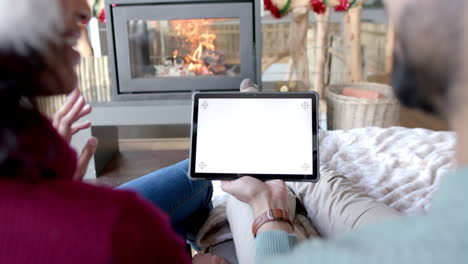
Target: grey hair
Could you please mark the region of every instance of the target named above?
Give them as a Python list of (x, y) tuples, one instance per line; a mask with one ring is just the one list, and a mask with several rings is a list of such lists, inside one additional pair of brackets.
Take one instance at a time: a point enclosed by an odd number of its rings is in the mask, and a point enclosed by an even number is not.
[(60, 20), (61, 7), (60, 0), (0, 0), (0, 52), (13, 52), (19, 55), (27, 55), (29, 52), (34, 51), (41, 53), (45, 52), (49, 44), (55, 42), (59, 42), (59, 37), (64, 27)]

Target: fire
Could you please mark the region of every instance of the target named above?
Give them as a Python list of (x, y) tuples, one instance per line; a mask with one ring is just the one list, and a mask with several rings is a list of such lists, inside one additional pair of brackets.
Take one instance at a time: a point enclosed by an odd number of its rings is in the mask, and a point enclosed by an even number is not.
[[(208, 50), (210, 56), (215, 53), (216, 48), (215, 43), (217, 36), (210, 30), (209, 25), (218, 20), (224, 20), (222, 19), (194, 19), (190, 20), (174, 20), (170, 21), (172, 27), (178, 36), (182, 41), (181, 48), (187, 50), (188, 54), (184, 57), (185, 65), (188, 70), (197, 74), (198, 75), (208, 75), (212, 74), (203, 60), (203, 56), (205, 56)], [(174, 49), (173, 55), (174, 59), (178, 56), (179, 52)]]

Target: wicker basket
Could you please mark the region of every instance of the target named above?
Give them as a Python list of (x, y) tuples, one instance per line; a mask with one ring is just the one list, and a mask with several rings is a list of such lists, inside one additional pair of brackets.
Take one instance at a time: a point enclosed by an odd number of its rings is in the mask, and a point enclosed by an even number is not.
[[(400, 106), (394, 95), (391, 87), (387, 85), (372, 83), (357, 83), (348, 85), (331, 85), (326, 88), (326, 97), (328, 105), (327, 115), (328, 125), (328, 129), (348, 129), (372, 126), (385, 127), (389, 127), (399, 125), (400, 113)], [(342, 90), (346, 87), (357, 89), (377, 91), (385, 96), (385, 98), (375, 99), (366, 99), (347, 96), (342, 95)]]

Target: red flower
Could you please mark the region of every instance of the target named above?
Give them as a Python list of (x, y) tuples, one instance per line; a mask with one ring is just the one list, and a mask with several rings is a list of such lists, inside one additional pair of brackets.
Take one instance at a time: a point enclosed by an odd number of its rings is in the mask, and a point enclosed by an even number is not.
[(272, 6), (270, 10), (272, 14), (275, 18), (281, 18), (281, 14), (279, 9), (275, 6)]
[(340, 0), (340, 4), (335, 7), (335, 11), (338, 12), (344, 12), (348, 10), (350, 6), (350, 2), (349, 4), (348, 0)]
[(264, 3), (265, 9), (269, 10), (275, 18), (280, 18), (281, 16), (280, 10), (270, 1), (272, 0), (265, 0)]
[(323, 1), (321, 0), (310, 0), (310, 3), (314, 12), (318, 14), (322, 14), (326, 12), (326, 7)]
[(102, 9), (98, 17), (98, 20), (102, 22), (102, 23), (106, 23), (106, 20), (105, 9)]

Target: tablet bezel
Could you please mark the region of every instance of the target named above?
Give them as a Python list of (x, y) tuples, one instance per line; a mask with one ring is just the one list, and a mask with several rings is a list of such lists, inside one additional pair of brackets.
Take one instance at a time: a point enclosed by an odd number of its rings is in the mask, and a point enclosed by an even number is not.
[[(280, 179), (286, 181), (303, 181), (314, 182), (318, 181), (320, 176), (319, 171), (319, 154), (318, 131), (318, 109), (319, 95), (315, 92), (300, 92), (282, 93), (260, 92), (252, 93), (230, 92), (198, 92), (193, 94), (192, 116), (190, 149), (189, 168), (188, 175), (194, 179), (217, 180), (231, 180), (246, 176), (251, 176), (261, 180), (265, 180)], [(312, 99), (312, 121), (313, 127), (312, 132), (313, 154), (313, 158), (312, 162), (313, 166), (313, 175), (302, 175), (296, 174), (292, 175), (276, 174), (247, 174), (225, 173), (213, 174), (215, 173), (195, 173), (195, 164), (197, 136), (199, 101), (206, 98), (217, 99), (235, 98), (254, 99), (287, 98)]]

